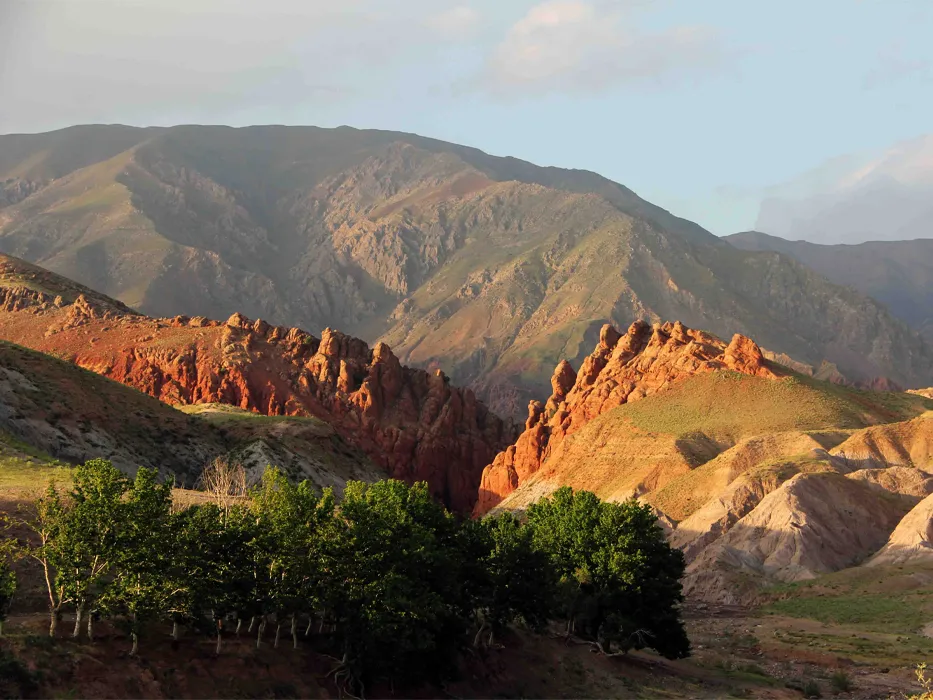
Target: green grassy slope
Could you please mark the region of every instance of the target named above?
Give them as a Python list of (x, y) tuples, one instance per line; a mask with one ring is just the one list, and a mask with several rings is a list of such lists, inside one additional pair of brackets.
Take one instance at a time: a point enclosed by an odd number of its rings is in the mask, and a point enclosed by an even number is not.
[(777, 380), (760, 379), (731, 372), (717, 372), (691, 377), (666, 391), (617, 408), (596, 420), (626, 421), (643, 430), (682, 436), (699, 432), (720, 441), (735, 442), (745, 436), (796, 430), (853, 429), (875, 424), (907, 420), (933, 408), (933, 401), (912, 394), (863, 391), (816, 380), (796, 374)]

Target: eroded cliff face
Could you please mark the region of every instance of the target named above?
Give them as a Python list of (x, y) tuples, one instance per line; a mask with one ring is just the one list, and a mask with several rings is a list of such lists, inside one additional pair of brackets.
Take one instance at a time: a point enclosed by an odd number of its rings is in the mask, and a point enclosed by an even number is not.
[(0, 337), (67, 359), (171, 404), (223, 403), (269, 415), (307, 415), (327, 420), (347, 442), (360, 448), (390, 476), (410, 482), (427, 481), (433, 493), (453, 509), (468, 514), (474, 505), (482, 469), (517, 436), (514, 428), (489, 411), (470, 390), (454, 387), (440, 370), (430, 373), (405, 367), (383, 342), (370, 348), (364, 341), (327, 329), (319, 339), (297, 328), (276, 327), (235, 314), (224, 323), (199, 317), (158, 319), (137, 315), (80, 294), (70, 304), (62, 299), (38, 298), (24, 287), (0, 289)]
[(753, 376), (773, 378), (777, 376), (754, 341), (736, 334), (728, 345), (714, 336), (686, 328), (681, 322), (650, 325), (636, 320), (623, 335), (609, 324), (602, 327), (598, 346), (576, 373), (566, 360), (558, 365), (551, 380), (552, 394), (544, 405), (536, 401), (530, 403), (525, 429), (516, 442), (498, 455), (483, 473), (474, 515), (482, 515), (494, 507), (539, 469), (561, 442), (596, 417), (618, 406), (663, 390), (681, 379), (703, 372), (730, 370)]

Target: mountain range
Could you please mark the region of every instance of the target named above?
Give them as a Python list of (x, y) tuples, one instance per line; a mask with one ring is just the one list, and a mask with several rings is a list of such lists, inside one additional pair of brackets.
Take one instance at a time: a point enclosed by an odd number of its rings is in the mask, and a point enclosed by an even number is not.
[(838, 158), (787, 184), (774, 188), (762, 202), (755, 228), (786, 239), (800, 239), (819, 244), (857, 244), (872, 241), (891, 241), (933, 238), (933, 135), (927, 135), (896, 144), (880, 153), (867, 157), (853, 156)]
[(590, 172), (543, 167), (409, 134), (341, 128), (188, 126), (140, 129), (120, 126), (85, 126), (45, 134), (0, 136), (0, 250), (67, 276), (153, 317), (200, 316), (222, 320), (237, 312), (279, 326), (320, 333), (327, 327), (392, 347), (402, 364), (445, 372), (455, 384), (469, 386), (495, 413), (522, 416), (528, 401), (547, 394), (551, 368), (562, 359), (582, 363), (607, 321), (626, 328), (636, 318), (652, 323), (674, 318), (726, 338), (737, 332), (755, 338), (768, 353), (817, 367), (828, 362), (848, 381), (869, 383), (882, 376), (905, 387), (933, 385), (933, 348), (874, 298), (836, 284), (786, 254), (742, 250), (642, 199), (628, 189)]
[(929, 339), (933, 337), (933, 239), (921, 239), (898, 241), (875, 241), (856, 244), (823, 245), (802, 241), (792, 241), (755, 231), (750, 231), (724, 237), (729, 243), (744, 250), (777, 252), (793, 258), (834, 283), (852, 288), (883, 303), (892, 313)]

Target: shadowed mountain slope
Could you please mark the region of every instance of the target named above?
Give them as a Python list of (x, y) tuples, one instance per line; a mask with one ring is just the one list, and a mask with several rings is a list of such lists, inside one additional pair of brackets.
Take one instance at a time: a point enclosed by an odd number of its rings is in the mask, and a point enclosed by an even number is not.
[(773, 251), (790, 256), (836, 284), (848, 286), (881, 302), (896, 316), (929, 338), (933, 338), (933, 315), (930, 310), (933, 306), (933, 239), (869, 242), (852, 245), (823, 245), (800, 241), (791, 241), (754, 231), (724, 237), (729, 243), (741, 249), (751, 251)]
[(728, 338), (736, 332), (754, 337), (764, 347), (816, 366), (827, 359), (852, 381), (885, 376), (905, 386), (933, 385), (933, 352), (875, 301), (838, 287), (786, 256), (737, 250), (695, 225), (646, 202), (626, 188), (590, 172), (547, 168), (409, 134), (309, 127), (182, 127), (143, 129), (94, 125), (45, 134), (0, 136), (0, 251), (30, 260), (108, 294), (153, 317), (182, 315), (226, 318), (234, 312), (316, 332), (328, 326), (392, 345), (402, 362), (431, 369), (442, 366), (457, 384), (469, 385), (499, 413), (519, 415), (529, 399), (545, 393), (551, 367), (563, 357), (581, 363), (606, 320), (626, 327), (634, 317), (654, 321), (676, 318)]

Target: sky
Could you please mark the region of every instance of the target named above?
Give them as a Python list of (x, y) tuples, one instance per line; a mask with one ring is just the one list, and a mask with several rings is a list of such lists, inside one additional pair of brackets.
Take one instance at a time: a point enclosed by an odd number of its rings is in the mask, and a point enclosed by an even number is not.
[(346, 125), (413, 132), (541, 164), (592, 170), (630, 187), (645, 198), (722, 235), (753, 227), (763, 198), (828, 178), (897, 144), (933, 132), (933, 1), (919, 0), (419, 0), (0, 0), (0, 133), (39, 132), (82, 123), (169, 125), (180, 123)]

